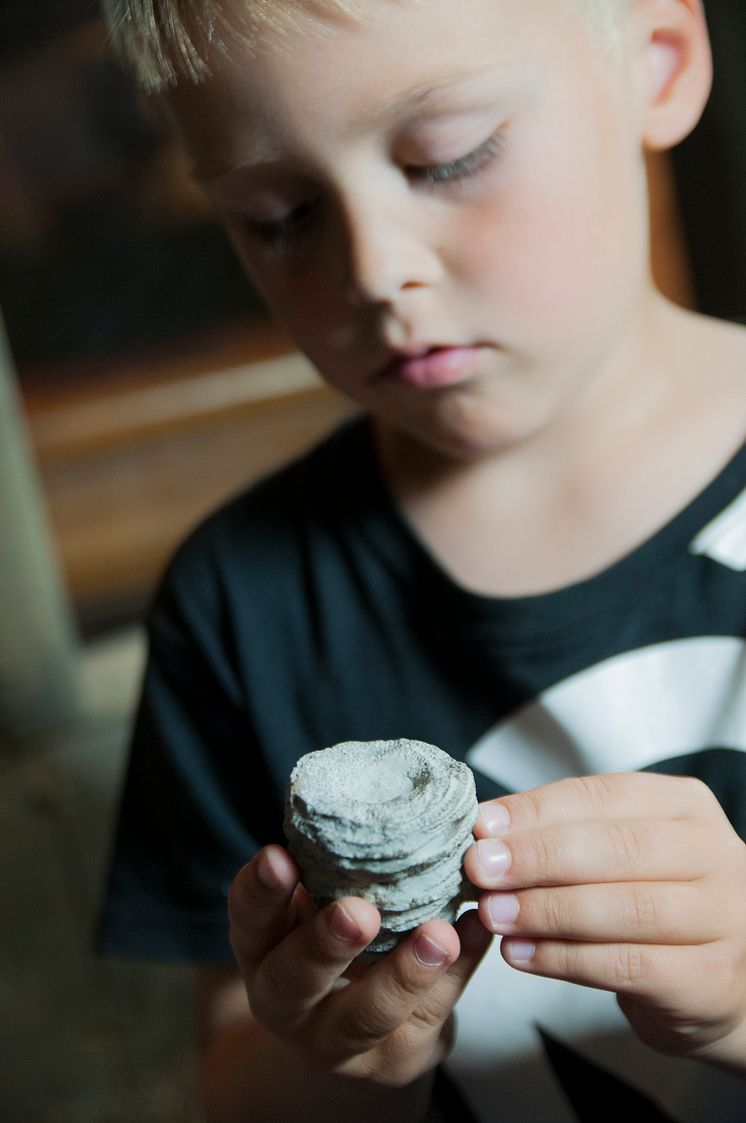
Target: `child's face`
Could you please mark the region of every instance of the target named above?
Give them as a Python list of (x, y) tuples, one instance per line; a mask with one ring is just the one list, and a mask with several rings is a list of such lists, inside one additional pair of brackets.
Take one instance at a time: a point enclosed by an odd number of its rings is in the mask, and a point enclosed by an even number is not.
[[(282, 40), (264, 36), (255, 55), (224, 62), (208, 84), (176, 94), (173, 105), (200, 178), (225, 221), (248, 273), (277, 316), (326, 380), (390, 423), (449, 456), (478, 455), (541, 430), (614, 368), (630, 344), (647, 286), (647, 214), (640, 137), (640, 76), (628, 49), (612, 57), (584, 33), (570, 4), (543, 0), (366, 0), (363, 23), (326, 22), (320, 31), (306, 25)], [(397, 352), (445, 348), (424, 361), (395, 362)]]

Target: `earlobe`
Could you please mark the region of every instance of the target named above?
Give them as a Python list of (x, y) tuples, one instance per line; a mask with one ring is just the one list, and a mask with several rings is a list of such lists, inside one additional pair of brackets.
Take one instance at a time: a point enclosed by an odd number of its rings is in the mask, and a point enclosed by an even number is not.
[(682, 140), (694, 129), (708, 100), (712, 81), (712, 62), (707, 28), (701, 0), (638, 0), (638, 10), (645, 22), (645, 50), (648, 92), (643, 137), (645, 147), (651, 151), (671, 148)]

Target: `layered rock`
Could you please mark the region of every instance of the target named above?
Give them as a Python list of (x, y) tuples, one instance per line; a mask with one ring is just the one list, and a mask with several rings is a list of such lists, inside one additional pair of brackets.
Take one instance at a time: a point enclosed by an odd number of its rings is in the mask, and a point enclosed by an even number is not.
[(471, 769), (433, 745), (405, 739), (391, 741), (347, 742), (307, 754), (298, 761), (292, 773), (286, 797), (285, 828), (290, 850), (301, 868), (304, 885), (319, 905), (346, 895), (362, 896), (377, 906), (382, 916), (381, 930), (367, 952), (384, 952), (393, 948), (406, 933), (428, 919), (439, 917), (453, 922), (463, 901), (470, 897), (462, 869), (463, 855), (470, 844), (478, 807)]

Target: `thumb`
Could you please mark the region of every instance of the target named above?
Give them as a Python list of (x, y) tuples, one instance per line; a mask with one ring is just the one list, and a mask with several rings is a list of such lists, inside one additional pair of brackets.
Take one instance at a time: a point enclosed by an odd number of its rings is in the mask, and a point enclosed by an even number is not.
[(445, 1020), (456, 1003), (485, 955), (493, 939), (493, 935), (485, 929), (478, 917), (478, 909), (473, 909), (461, 915), (455, 926), (462, 947), (459, 956), (436, 982), (426, 1000), (429, 1011), (434, 1017), (441, 1017)]

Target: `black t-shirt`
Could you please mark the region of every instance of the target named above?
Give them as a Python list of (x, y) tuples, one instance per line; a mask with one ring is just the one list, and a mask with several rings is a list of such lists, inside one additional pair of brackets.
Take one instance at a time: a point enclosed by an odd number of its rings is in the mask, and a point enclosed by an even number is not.
[[(99, 939), (102, 950), (131, 956), (209, 962), (229, 961), (225, 896), (235, 872), (261, 844), (282, 840), (282, 800), (291, 769), (301, 754), (342, 741), (407, 737), (431, 742), (472, 765), (481, 799), (571, 775), (640, 768), (699, 775), (713, 788), (737, 829), (746, 837), (746, 453), (742, 449), (709, 486), (654, 536), (598, 576), (544, 596), (487, 598), (457, 587), (402, 520), (380, 476), (366, 419), (349, 423), (304, 457), (232, 500), (193, 533), (169, 568), (150, 617), (150, 656), (132, 749)], [(532, 1020), (524, 1041), (514, 1028), (507, 1051), (505, 1032), (490, 1026), (498, 999), (485, 1010), (476, 998), (489, 992), (489, 971), (510, 971), (491, 954), (461, 1005), (461, 1034), (450, 1068), (479, 1119), (491, 1117), (485, 1104), (511, 1102), (509, 1119), (577, 1119), (585, 1110), (565, 1086), (591, 1025), (626, 1030), (588, 1006), (584, 991), (575, 1037), (570, 1009), (582, 988), (517, 975), (521, 1016)], [(617, 1043), (612, 1050), (614, 1077), (644, 1088), (659, 1059), (633, 1039), (630, 1053), (646, 1052), (626, 1069)], [(696, 1113), (697, 1096), (689, 1091), (669, 1100), (680, 1123), (729, 1122), (743, 1115)], [(537, 999), (536, 1011), (520, 988), (548, 983), (568, 989), (572, 997)], [(586, 1048), (583, 1062), (605, 1074), (609, 1065)], [(501, 975), (493, 985), (504, 996), (514, 983)], [(578, 1070), (574, 1084), (589, 1089), (589, 1072)], [(559, 1031), (550, 1010), (558, 1000), (563, 1011)], [(480, 1042), (500, 1037), (494, 1054)], [(610, 1094), (602, 1079), (598, 1104)]]

